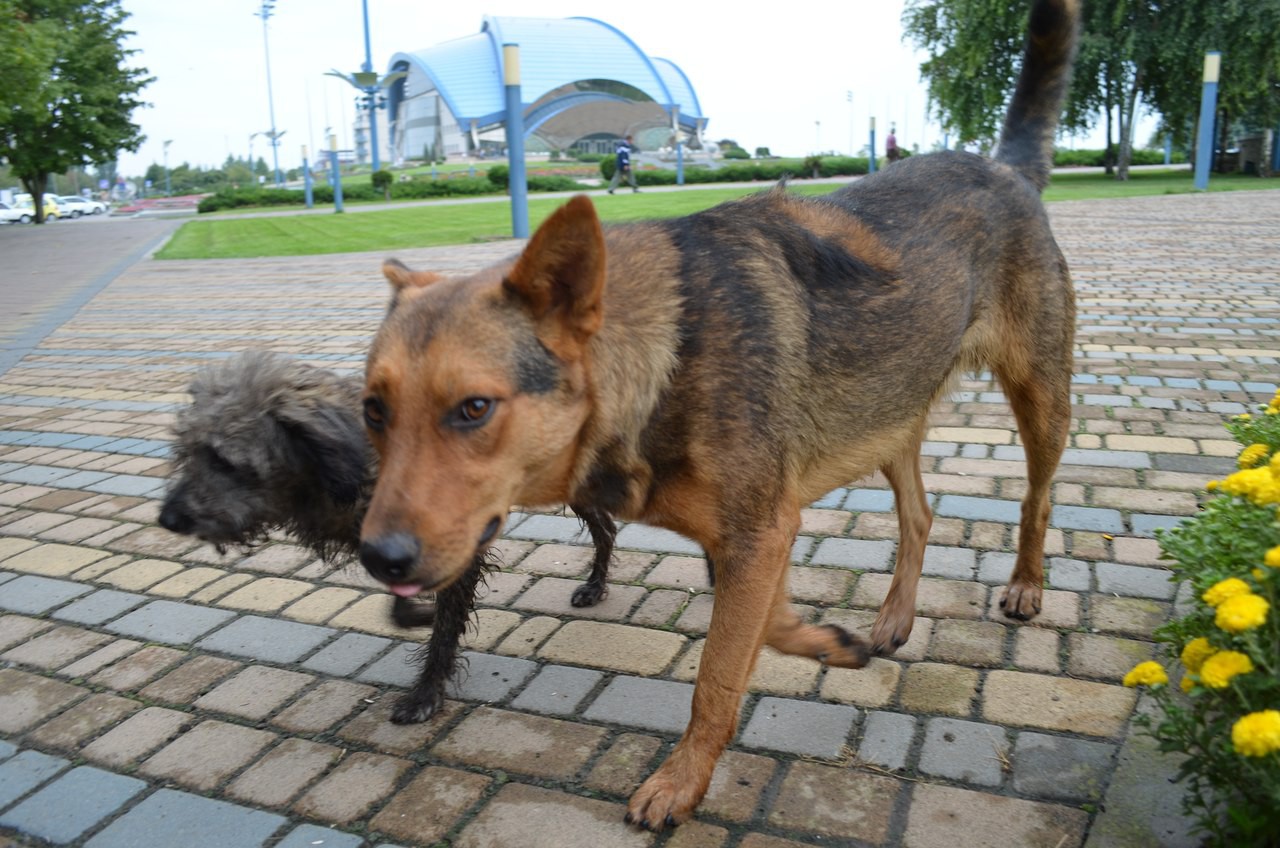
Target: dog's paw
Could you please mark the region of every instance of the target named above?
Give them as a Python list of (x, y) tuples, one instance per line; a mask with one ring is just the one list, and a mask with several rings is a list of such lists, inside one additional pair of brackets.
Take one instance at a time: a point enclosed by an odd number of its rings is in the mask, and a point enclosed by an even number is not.
[(675, 827), (688, 820), (705, 792), (705, 787), (689, 787), (667, 777), (661, 768), (640, 786), (630, 799), (624, 821), (643, 829), (658, 832), (667, 827)]
[(1042, 605), (1042, 588), (1037, 585), (1013, 582), (1004, 589), (1000, 602), (1000, 606), (1004, 614), (1011, 618), (1019, 620), (1029, 620), (1037, 615), (1041, 611)]
[(608, 594), (607, 584), (602, 583), (598, 584), (590, 581), (577, 587), (571, 595), (571, 605), (575, 607), (588, 607), (593, 606), (606, 598)]
[(398, 698), (391, 712), (390, 719), (393, 724), (412, 724), (424, 722), (433, 716), (442, 704), (443, 698), (442, 694), (438, 692), (431, 692), (424, 694), (419, 694), (412, 691)]
[(391, 616), (394, 622), (398, 627), (408, 629), (433, 625), (436, 617), (437, 607), (434, 600), (424, 600), (397, 596), (393, 602)]
[(909, 614), (904, 616), (892, 616), (886, 615), (882, 612), (877, 618), (870, 632), (871, 651), (874, 655), (884, 657), (894, 654), (896, 650), (906, 644), (912, 631), (915, 617)]
[(827, 648), (816, 655), (818, 661), (830, 666), (858, 669), (866, 666), (871, 656), (871, 649), (866, 641), (850, 633), (838, 625), (828, 624), (823, 627), (829, 634), (832, 643)]

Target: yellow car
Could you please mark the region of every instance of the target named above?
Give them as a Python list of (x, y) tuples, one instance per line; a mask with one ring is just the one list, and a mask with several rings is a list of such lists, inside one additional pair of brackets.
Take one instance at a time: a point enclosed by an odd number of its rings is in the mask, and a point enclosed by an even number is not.
[[(43, 197), (44, 216), (45, 220), (56, 220), (61, 217), (61, 211), (55, 196), (47, 192)], [(24, 209), (32, 214), (34, 220), (34, 215), (32, 199), (30, 194), (15, 195), (15, 206)]]

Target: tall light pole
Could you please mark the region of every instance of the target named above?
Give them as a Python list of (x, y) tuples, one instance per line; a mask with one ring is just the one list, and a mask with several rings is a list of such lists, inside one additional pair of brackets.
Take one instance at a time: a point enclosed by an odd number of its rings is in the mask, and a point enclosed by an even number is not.
[(406, 75), (404, 71), (386, 75), (380, 79), (372, 64), (368, 8), (368, 0), (362, 0), (365, 54), (362, 70), (349, 75), (334, 70), (325, 73), (344, 80), (363, 93), (357, 100), (358, 106), (366, 111), (369, 123), (369, 134), (372, 171), (380, 170), (380, 157), (377, 130), (377, 109), (387, 107), (382, 91)]
[(263, 134), (263, 133), (256, 132), (249, 135), (249, 158), (248, 162), (251, 178), (251, 183), (255, 185), (257, 184), (257, 179), (253, 157), (253, 142), (256, 137)]
[(270, 67), (268, 31), (268, 20), (272, 13), (276, 0), (261, 0), (260, 10), (254, 14), (263, 20), (264, 48), (266, 60), (267, 86), (269, 105), (269, 113), (271, 124), (270, 136), (272, 144), (275, 185), (279, 186), (282, 182), (278, 159), (278, 141), (279, 135), (276, 131)]
[(170, 172), (168, 162), (168, 149), (173, 140), (165, 140), (163, 143), (163, 152), (166, 180), (166, 197), (171, 196), (171, 187)]

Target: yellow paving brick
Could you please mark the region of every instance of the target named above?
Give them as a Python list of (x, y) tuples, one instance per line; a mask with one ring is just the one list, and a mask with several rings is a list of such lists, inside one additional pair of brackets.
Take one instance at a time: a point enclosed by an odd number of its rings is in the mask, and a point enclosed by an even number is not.
[(828, 668), (822, 682), (820, 696), (824, 699), (871, 708), (880, 708), (889, 705), (893, 700), (902, 671), (901, 664), (879, 657), (873, 657), (865, 668), (860, 669)]
[(150, 588), (148, 594), (170, 597), (186, 597), (219, 579), (225, 576), (227, 572), (220, 569), (209, 567), (190, 567), (179, 573)]
[(100, 560), (108, 556), (106, 552), (89, 548), (58, 544), (44, 544), (18, 553), (3, 562), (3, 567), (8, 570), (54, 577), (66, 576), (95, 561)]
[(1230, 457), (1234, 458), (1240, 450), (1240, 446), (1235, 441), (1203, 439), (1199, 441), (1200, 450), (1206, 455), (1218, 457)]
[(75, 572), (71, 577), (77, 581), (96, 581), (103, 575), (130, 562), (133, 558), (129, 555), (119, 554), (93, 563)]
[(474, 628), (468, 628), (461, 643), (463, 648), (481, 651), (488, 651), (507, 634), (519, 625), (522, 619), (518, 613), (502, 610), (485, 608), (477, 611), (474, 621)]
[(1013, 432), (1009, 430), (989, 428), (954, 427), (935, 427), (928, 430), (925, 438), (930, 441), (988, 444), (1013, 444)]
[(358, 630), (394, 638), (411, 639), (421, 635), (417, 631), (396, 627), (391, 618), (392, 595), (385, 593), (369, 595), (349, 606), (329, 621), (329, 625), (337, 628)]
[(6, 559), (29, 549), (38, 543), (29, 540), (17, 538), (4, 538), (0, 540), (0, 567), (8, 567), (2, 563)]
[(666, 668), (687, 642), (685, 637), (673, 633), (602, 622), (580, 620), (570, 622), (559, 629), (538, 652), (539, 657), (550, 660), (645, 675), (657, 674)]
[(273, 612), (300, 598), (312, 589), (313, 585), (305, 582), (280, 578), (262, 578), (234, 591), (217, 601), (219, 606), (258, 612)]
[[(749, 683), (751, 691), (791, 697), (802, 697), (814, 691), (821, 668), (820, 664), (809, 658), (783, 655), (765, 646), (761, 651)], [(693, 682), (696, 678), (705, 644), (705, 638), (692, 646), (681, 659), (672, 674), (674, 679)]]
[(145, 559), (135, 561), (100, 577), (99, 581), (127, 591), (142, 591), (183, 570), (183, 566), (178, 563), (164, 560)]
[(495, 652), (506, 656), (525, 657), (532, 656), (537, 649), (561, 624), (559, 619), (548, 616), (536, 616), (524, 622), (514, 630), (495, 648)]
[(195, 592), (190, 596), (190, 600), (202, 603), (211, 603), (231, 591), (250, 582), (255, 578), (251, 575), (240, 573), (227, 574)]
[(361, 597), (362, 593), (353, 589), (342, 587), (325, 587), (311, 593), (293, 603), (283, 610), (282, 615), (290, 619), (307, 623), (321, 624)]
[(1105, 436), (1105, 442), (1108, 449), (1117, 450), (1163, 453), (1196, 454), (1200, 452), (1194, 440), (1186, 438), (1115, 434)]

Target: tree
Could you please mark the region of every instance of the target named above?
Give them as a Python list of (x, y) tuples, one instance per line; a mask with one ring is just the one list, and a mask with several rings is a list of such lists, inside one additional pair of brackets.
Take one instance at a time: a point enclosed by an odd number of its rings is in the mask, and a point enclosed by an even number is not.
[(125, 67), (127, 59), (137, 51), (124, 49), (120, 44), (131, 32), (121, 27), (128, 15), (121, 9), (121, 0), (0, 0), (0, 47), (14, 42), (24, 45), (14, 75), (22, 84), (11, 83), (10, 56), (5, 52), (5, 82), (0, 87), (0, 156), (6, 159), (33, 199), (37, 222), (43, 222), (43, 194), (49, 175), (64, 172), (71, 167), (112, 161), (121, 150), (136, 151), (145, 137), (131, 120), (133, 111), (144, 104), (136, 96), (152, 79), (144, 68)]

